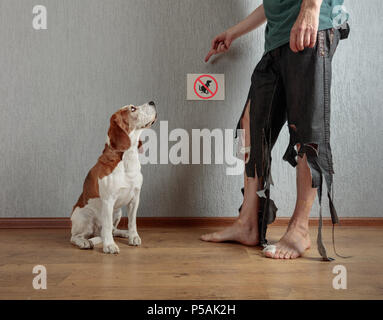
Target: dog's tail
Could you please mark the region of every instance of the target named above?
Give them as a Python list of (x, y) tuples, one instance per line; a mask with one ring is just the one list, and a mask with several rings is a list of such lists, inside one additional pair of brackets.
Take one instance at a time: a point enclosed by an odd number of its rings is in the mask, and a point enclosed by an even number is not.
[(93, 246), (95, 246), (101, 243), (102, 243), (102, 238), (100, 237), (96, 237), (89, 239), (89, 240)]

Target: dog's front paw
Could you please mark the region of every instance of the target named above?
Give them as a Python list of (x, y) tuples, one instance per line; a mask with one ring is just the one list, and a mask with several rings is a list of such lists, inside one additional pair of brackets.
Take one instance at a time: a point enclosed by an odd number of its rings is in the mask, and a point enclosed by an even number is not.
[(86, 239), (83, 239), (78, 245), (80, 249), (93, 249), (94, 246), (92, 242)]
[(110, 243), (112, 244), (105, 244), (103, 247), (103, 249), (104, 253), (111, 254), (118, 254), (120, 250), (119, 251), (119, 247), (114, 243)]
[(133, 233), (129, 234), (129, 245), (136, 246), (137, 246), (141, 245), (141, 239), (136, 231), (135, 233)]
[(81, 249), (93, 249), (93, 244), (90, 240), (80, 237), (72, 237), (71, 239), (71, 243), (77, 246)]

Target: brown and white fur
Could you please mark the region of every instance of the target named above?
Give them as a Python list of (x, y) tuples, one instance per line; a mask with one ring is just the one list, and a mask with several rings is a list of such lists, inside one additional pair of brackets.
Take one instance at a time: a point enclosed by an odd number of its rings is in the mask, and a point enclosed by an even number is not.
[[(139, 139), (141, 132), (152, 125), (155, 121), (157, 116), (156, 108), (153, 101), (140, 106), (129, 105), (122, 108), (111, 117), (107, 140), (105, 147), (95, 166), (90, 170), (85, 180), (82, 193), (73, 209), (71, 219), (72, 223), (71, 238), (71, 243), (82, 249), (91, 249), (97, 244), (102, 242), (104, 253), (119, 253), (119, 248), (114, 241), (113, 236), (128, 238), (129, 244), (137, 246), (141, 244), (141, 240), (137, 232), (136, 223), (136, 216), (143, 179), (138, 154), (138, 150), (141, 143)], [(117, 229), (122, 214), (121, 208), (126, 205), (129, 218), (128, 230), (121, 230)]]

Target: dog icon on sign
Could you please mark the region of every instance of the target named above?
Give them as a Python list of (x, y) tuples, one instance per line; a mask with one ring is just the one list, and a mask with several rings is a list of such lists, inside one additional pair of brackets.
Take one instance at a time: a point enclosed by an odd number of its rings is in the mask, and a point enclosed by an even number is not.
[(224, 74), (187, 74), (187, 100), (202, 100), (206, 101), (211, 100), (225, 100), (225, 78)]
[(210, 88), (212, 81), (213, 80), (207, 80), (205, 84), (204, 82), (204, 85), (199, 85), (199, 91), (202, 93), (207, 95), (211, 93), (209, 92), (208, 88)]

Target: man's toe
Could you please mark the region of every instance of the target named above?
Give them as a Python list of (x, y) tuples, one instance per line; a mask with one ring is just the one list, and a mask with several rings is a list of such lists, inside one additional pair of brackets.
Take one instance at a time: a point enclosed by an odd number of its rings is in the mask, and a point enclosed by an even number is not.
[(274, 245), (268, 245), (263, 251), (264, 255), (269, 258), (273, 258), (276, 252), (276, 246)]
[(209, 234), (203, 234), (205, 235), (201, 235), (200, 238), (200, 239), (204, 241), (208, 241), (209, 237)]
[(277, 248), (274, 255), (273, 254), (272, 258), (277, 259), (279, 259), (280, 250), (281, 249)]
[(298, 252), (293, 252), (291, 255), (291, 259), (295, 259), (299, 257), (300, 256)]
[(206, 241), (215, 241), (216, 237), (216, 233), (209, 233), (211, 234), (206, 234), (201, 236), (201, 240)]

